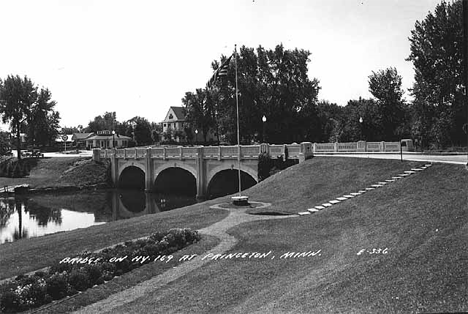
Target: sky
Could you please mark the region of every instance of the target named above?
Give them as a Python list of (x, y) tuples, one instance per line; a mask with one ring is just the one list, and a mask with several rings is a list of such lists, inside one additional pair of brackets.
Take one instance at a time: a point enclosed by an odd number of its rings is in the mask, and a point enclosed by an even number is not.
[[(305, 49), (311, 53), (308, 71), (310, 79), (317, 78), (320, 82), (319, 100), (325, 100), (345, 106), (350, 99), (369, 98), (368, 77), (373, 73), (394, 66), (403, 78), (403, 89), (412, 88), (414, 73), (412, 63), (405, 60), (410, 54), (409, 38), (417, 20), (423, 21), (428, 13), (433, 11), (440, 0), (198, 0), (158, 1), (154, 0), (0, 0), (2, 27), (0, 58), (0, 78), (4, 79), (9, 75), (28, 76), (37, 86), (48, 88), (57, 104), (55, 110), (61, 113), (61, 127), (85, 126), (96, 117), (107, 112), (115, 112), (120, 123), (139, 115), (153, 122), (162, 122), (170, 106), (181, 106), (184, 94), (204, 87), (212, 75), (211, 62), (234, 52), (234, 45), (270, 49), (281, 43), (287, 49)], [(404, 97), (411, 99), (408, 91)]]

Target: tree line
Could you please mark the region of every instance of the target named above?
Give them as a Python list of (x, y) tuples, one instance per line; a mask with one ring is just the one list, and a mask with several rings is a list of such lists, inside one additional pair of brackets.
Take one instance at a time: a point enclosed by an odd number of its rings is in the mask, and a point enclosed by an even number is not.
[[(361, 98), (349, 100), (345, 107), (326, 101), (317, 101), (320, 88), (318, 78), (309, 79), (307, 65), (311, 52), (299, 49), (287, 50), (280, 44), (270, 51), (260, 46), (256, 49), (241, 46), (237, 59), (237, 76), (241, 142), (263, 141), (273, 143), (283, 143), (304, 141), (319, 142), (341, 142), (362, 140), (373, 141), (396, 141), (402, 138), (412, 138), (420, 146), (426, 148), (443, 148), (449, 146), (462, 146), (466, 144), (467, 111), (465, 103), (466, 83), (466, 74), (463, 48), (468, 45), (463, 36), (463, 6), (461, 0), (448, 3), (444, 1), (437, 5), (434, 11), (429, 13), (423, 21), (417, 21), (409, 37), (410, 45), (410, 54), (406, 60), (413, 63), (415, 71), (414, 84), (409, 93), (413, 99), (409, 102), (403, 97), (402, 78), (394, 67), (372, 71), (368, 77), (369, 90), (373, 97), (368, 99)], [(209, 132), (215, 134), (219, 142), (236, 144), (235, 61), (232, 57), (227, 76), (215, 82), (212, 87), (200, 88), (193, 92), (187, 92), (182, 100), (189, 123), (186, 133), (191, 133), (194, 129), (201, 130), (205, 138)], [(212, 64), (213, 70), (219, 69), (220, 64), (215, 60)], [(229, 57), (221, 56), (221, 63)]]

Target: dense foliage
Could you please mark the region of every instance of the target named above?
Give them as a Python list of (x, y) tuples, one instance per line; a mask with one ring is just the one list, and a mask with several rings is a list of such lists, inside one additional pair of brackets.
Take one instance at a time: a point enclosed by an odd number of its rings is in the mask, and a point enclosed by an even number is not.
[[(66, 258), (53, 264), (46, 272), (36, 272), (33, 276), (23, 275), (0, 286), (0, 308), (3, 313), (11, 313), (23, 311), (43, 305), (62, 298), (76, 294), (80, 291), (84, 291), (92, 287), (103, 283), (152, 261), (159, 256), (167, 256), (187, 246), (200, 240), (200, 236), (197, 231), (176, 228), (165, 232), (156, 232), (144, 240), (128, 241), (113, 248), (109, 248), (97, 253), (84, 253), (74, 258)], [(143, 263), (142, 257), (147, 257)]]
[(414, 137), (419, 139), (423, 144), (441, 147), (449, 145), (460, 145), (464, 143), (466, 136), (461, 128), (466, 123), (467, 109), (464, 100), (466, 90), (465, 81), (466, 73), (464, 69), (463, 50), (467, 45), (463, 37), (463, 18), (462, 1), (447, 2), (444, 1), (437, 5), (433, 13), (429, 13), (423, 21), (417, 21), (409, 39), (411, 44), (411, 51), (408, 60), (413, 62), (415, 73), (415, 82), (412, 92), (415, 98), (411, 107), (412, 113), (412, 133)]
[(27, 77), (13, 76), (9, 75), (4, 81), (0, 80), (0, 111), (3, 123), (9, 123), (11, 131), (16, 137), (16, 144), (19, 158), (21, 158), (20, 150), (21, 148), (21, 138), (20, 134), (23, 132), (27, 134), (27, 140), (29, 145), (34, 146), (44, 146), (49, 145), (54, 142), (58, 134), (60, 115), (54, 109), (56, 102), (52, 100), (51, 92), (45, 88), (40, 89)]
[[(236, 73), (235, 68), (237, 61), (238, 94), (241, 136), (241, 142), (248, 143), (261, 140), (263, 129), (262, 117), (265, 116), (267, 120), (266, 126), (267, 141), (271, 143), (283, 143), (295, 141), (313, 140), (316, 135), (316, 123), (310, 123), (317, 120), (316, 107), (319, 84), (317, 79), (309, 80), (307, 65), (309, 61), (310, 52), (303, 50), (286, 50), (281, 44), (272, 50), (267, 50), (260, 46), (256, 50), (244, 46), (240, 48), (238, 57), (231, 60), (226, 79), (217, 81), (214, 87), (206, 89), (197, 89), (196, 93), (187, 93), (182, 101), (185, 107), (188, 122), (206, 135), (210, 129), (214, 134), (219, 134), (221, 142), (237, 143), (236, 132), (237, 126), (236, 97), (235, 93), (236, 81)], [(217, 68), (220, 64), (213, 62), (213, 69)], [(222, 57), (223, 62), (228, 58)]]

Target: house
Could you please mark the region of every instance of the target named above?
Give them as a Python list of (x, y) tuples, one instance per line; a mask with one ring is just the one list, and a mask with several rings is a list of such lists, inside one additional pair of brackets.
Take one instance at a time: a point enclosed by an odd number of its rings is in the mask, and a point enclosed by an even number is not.
[(91, 136), (85, 139), (86, 144), (86, 148), (90, 149), (91, 148), (121, 148), (128, 147), (130, 142), (133, 141), (131, 137), (126, 136), (113, 133), (107, 130), (105, 131), (98, 131), (97, 134)]
[(86, 146), (86, 139), (90, 137), (95, 135), (96, 134), (92, 132), (90, 133), (74, 133), (72, 137), (73, 143), (73, 145), (77, 148), (85, 148)]
[(164, 134), (171, 132), (172, 134), (172, 139), (180, 143), (183, 139), (181, 137), (173, 135), (176, 132), (184, 132), (185, 122), (185, 116), (184, 112), (183, 107), (179, 107), (171, 106), (164, 120), (162, 123), (163, 134), (164, 140), (172, 140), (169, 138), (164, 137)]
[[(184, 111), (184, 107), (171, 106), (168, 111), (164, 120), (161, 122), (162, 126), (163, 135), (162, 141), (168, 141), (173, 140), (176, 142), (182, 142), (190, 139), (184, 138), (186, 135), (186, 128), (190, 125), (186, 121), (186, 117)], [(204, 141), (202, 133), (195, 129), (191, 128), (192, 133), (190, 137), (193, 142), (200, 142)], [(216, 138), (213, 132), (208, 132), (206, 140), (211, 141), (215, 140)], [(183, 137), (178, 135), (179, 132), (183, 132)], [(167, 137), (168, 133), (171, 133), (171, 138)]]

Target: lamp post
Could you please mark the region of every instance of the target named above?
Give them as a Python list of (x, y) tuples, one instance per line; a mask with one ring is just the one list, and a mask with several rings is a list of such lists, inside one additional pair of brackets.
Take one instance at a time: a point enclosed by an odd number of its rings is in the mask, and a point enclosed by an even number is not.
[(265, 115), (264, 114), (262, 118), (263, 124), (263, 130), (262, 141), (264, 144), (265, 140), (265, 131), (266, 123), (267, 119)]
[(136, 147), (137, 145), (135, 137), (135, 131), (136, 123), (135, 121), (131, 121), (130, 124), (132, 127), (132, 137), (133, 141), (135, 144)]
[(363, 119), (361, 116), (359, 119), (361, 134), (361, 140), (363, 137)]
[(195, 145), (197, 145), (197, 141), (198, 129), (196, 129), (195, 132)]
[(115, 130), (112, 130), (112, 147), (114, 150), (115, 146)]

